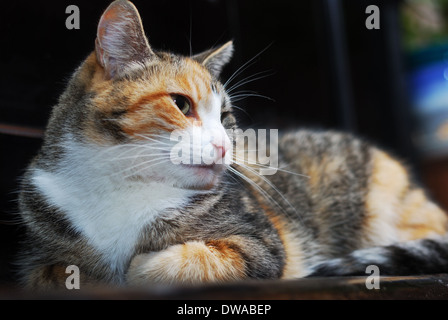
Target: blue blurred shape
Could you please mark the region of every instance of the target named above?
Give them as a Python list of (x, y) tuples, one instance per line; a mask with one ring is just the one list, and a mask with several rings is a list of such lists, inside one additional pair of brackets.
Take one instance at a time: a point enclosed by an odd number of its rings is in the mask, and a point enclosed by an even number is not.
[(439, 45), (414, 53), (411, 58), (412, 70), (410, 74), (410, 91), (416, 128), (413, 139), (417, 147), (425, 157), (441, 157), (448, 156), (448, 45)]

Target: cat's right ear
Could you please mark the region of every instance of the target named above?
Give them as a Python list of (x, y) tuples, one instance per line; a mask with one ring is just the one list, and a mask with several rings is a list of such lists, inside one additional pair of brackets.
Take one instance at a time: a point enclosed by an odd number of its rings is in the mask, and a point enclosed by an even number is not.
[(149, 45), (144, 32), (140, 16), (135, 6), (130, 2), (126, 0), (117, 0), (110, 4), (101, 17), (98, 27), (97, 36), (95, 43), (95, 50), (98, 63), (104, 68), (106, 75), (109, 79), (121, 74), (127, 67), (134, 63), (138, 63), (155, 56)]
[(214, 48), (193, 56), (191, 57), (206, 67), (211, 73), (213, 75), (218, 78), (223, 68), (230, 60), (232, 56), (234, 48), (232, 43), (234, 42), (230, 41), (218, 48)]

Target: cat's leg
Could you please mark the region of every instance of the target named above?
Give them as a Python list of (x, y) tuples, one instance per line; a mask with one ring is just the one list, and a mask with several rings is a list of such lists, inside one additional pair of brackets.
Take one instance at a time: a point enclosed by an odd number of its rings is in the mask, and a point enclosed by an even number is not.
[(68, 275), (65, 272), (65, 267), (58, 265), (49, 265), (45, 266), (42, 266), (35, 268), (30, 271), (27, 271), (25, 276), (23, 280), (24, 285), (27, 289), (36, 290), (44, 290), (62, 288), (64, 287), (65, 281)]
[[(261, 277), (279, 277), (281, 273), (281, 260), (270, 256), (269, 252), (259, 244), (250, 239), (240, 236), (232, 236), (224, 239), (205, 241), (190, 241), (183, 244), (174, 245), (162, 251), (137, 255), (131, 262), (127, 275), (127, 282), (132, 285), (141, 285), (147, 283), (181, 283), (186, 284), (208, 282), (227, 282), (240, 280), (257, 274)], [(263, 259), (257, 255), (265, 255)], [(257, 258), (260, 263), (256, 263)]]
[(90, 287), (97, 284), (95, 280), (81, 272), (75, 274), (72, 270), (68, 270), (67, 266), (59, 264), (54, 264), (50, 265), (40, 266), (27, 271), (21, 271), (24, 275), (22, 279), (22, 283), (25, 289), (36, 291), (42, 291), (60, 289), (72, 289), (74, 284), (77, 289), (86, 286)]

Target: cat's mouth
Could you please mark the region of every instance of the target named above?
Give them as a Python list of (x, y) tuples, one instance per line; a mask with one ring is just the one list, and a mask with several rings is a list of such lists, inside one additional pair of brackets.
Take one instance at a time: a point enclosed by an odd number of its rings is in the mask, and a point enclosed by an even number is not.
[(218, 165), (216, 164), (209, 164), (211, 165), (203, 164), (182, 164), (182, 166), (189, 168), (199, 169), (208, 170), (214, 170), (216, 169)]
[(182, 167), (188, 169), (186, 170), (191, 170), (196, 174), (201, 176), (206, 175), (204, 176), (211, 175), (215, 175), (221, 172), (225, 169), (225, 165), (213, 163), (214, 164), (181, 164)]
[(181, 166), (187, 170), (187, 174), (192, 178), (191, 182), (183, 186), (183, 188), (198, 190), (210, 190), (216, 185), (220, 178), (222, 172), (225, 170), (225, 166), (221, 164), (212, 163), (214, 164), (181, 164)]

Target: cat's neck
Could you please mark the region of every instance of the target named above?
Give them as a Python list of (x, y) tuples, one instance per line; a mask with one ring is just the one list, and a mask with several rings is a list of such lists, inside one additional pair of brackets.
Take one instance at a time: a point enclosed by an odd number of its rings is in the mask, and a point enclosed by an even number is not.
[(108, 166), (103, 165), (95, 158), (98, 154), (98, 150), (84, 145), (73, 143), (65, 146), (65, 153), (58, 163), (55, 170), (49, 171), (39, 168), (34, 169), (32, 182), (35, 186), (44, 196), (50, 205), (54, 206), (64, 213), (76, 231), (80, 232), (94, 248), (98, 250), (113, 268), (120, 272), (132, 254), (136, 243), (143, 227), (149, 224), (168, 209), (175, 214), (177, 208), (183, 208), (197, 191), (176, 188), (157, 181), (121, 180), (113, 177)]

